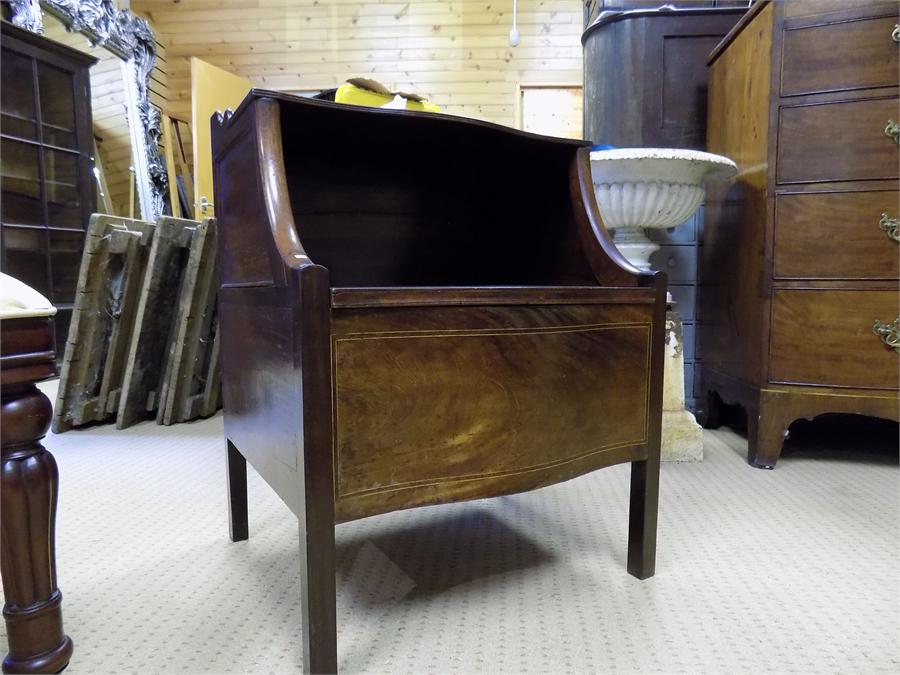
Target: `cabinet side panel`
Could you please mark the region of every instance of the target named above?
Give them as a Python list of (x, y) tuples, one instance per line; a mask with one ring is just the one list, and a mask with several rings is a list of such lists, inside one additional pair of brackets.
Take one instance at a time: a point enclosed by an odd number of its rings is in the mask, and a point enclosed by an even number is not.
[[(222, 289), (220, 296), (220, 321), (223, 356), (222, 392), (225, 411), (225, 435), (297, 515), (303, 512), (302, 491), (298, 486), (298, 459), (303, 452), (302, 421), (302, 388), (296, 369), (292, 367), (296, 346), (292, 330), (293, 314), (291, 307), (272, 304), (270, 299), (258, 294), (254, 297), (244, 289)], [(251, 304), (248, 299), (256, 299), (258, 304)]]
[(774, 5), (768, 5), (757, 15), (711, 65), (708, 119), (708, 150), (732, 158), (740, 168), (737, 176), (729, 182), (712, 184), (708, 188), (702, 252), (699, 320), (702, 337), (704, 367), (752, 384), (760, 382), (766, 284), (765, 232), (768, 218), (767, 185), (769, 148), (770, 81)]

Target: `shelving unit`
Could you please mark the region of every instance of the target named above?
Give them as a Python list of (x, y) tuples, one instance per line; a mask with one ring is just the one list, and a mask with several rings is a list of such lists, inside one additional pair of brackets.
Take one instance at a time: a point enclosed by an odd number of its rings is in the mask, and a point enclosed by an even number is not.
[(97, 60), (78, 51), (4, 22), (2, 26), (2, 89), (0, 97), (0, 268), (5, 272), (25, 282), (49, 298), (58, 309), (54, 322), (56, 353), (62, 356), (71, 317), (86, 228), (91, 214), (95, 209), (96, 192), (92, 174), (92, 147), (89, 69)]

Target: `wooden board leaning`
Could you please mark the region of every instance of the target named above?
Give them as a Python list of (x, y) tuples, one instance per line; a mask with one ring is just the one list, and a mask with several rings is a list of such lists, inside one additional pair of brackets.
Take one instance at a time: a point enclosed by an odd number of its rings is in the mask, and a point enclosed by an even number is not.
[(167, 425), (213, 414), (219, 408), (219, 348), (216, 311), (218, 276), (216, 264), (216, 236), (215, 219), (207, 219), (197, 224), (185, 269), (171, 339), (169, 343), (157, 414), (157, 422)]
[(80, 273), (72, 324), (63, 364), (52, 429), (57, 433), (89, 423), (111, 421), (115, 415), (117, 428), (124, 428), (155, 415), (158, 423), (170, 424), (213, 414), (219, 407), (219, 359), (216, 312), (217, 276), (215, 254), (215, 226), (212, 220), (201, 222), (162, 216), (154, 223), (95, 214), (89, 229)]
[(133, 327), (116, 424), (120, 430), (145, 419), (157, 410), (168, 345), (172, 337), (177, 311), (177, 301), (184, 278), (184, 273), (198, 225), (196, 221), (162, 217), (157, 222)]
[(52, 424), (53, 431), (59, 433), (88, 423), (105, 421), (117, 412), (131, 329), (137, 308), (155, 224), (118, 217), (94, 214), (90, 221), (79, 275), (72, 320), (64, 354), (59, 387)]

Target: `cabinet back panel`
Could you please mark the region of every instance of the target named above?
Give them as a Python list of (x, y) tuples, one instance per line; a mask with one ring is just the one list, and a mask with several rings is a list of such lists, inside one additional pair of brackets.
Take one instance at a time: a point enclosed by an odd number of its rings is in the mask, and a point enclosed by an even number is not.
[(441, 114), (443, 125), (432, 124), (427, 118), (372, 114), (367, 121), (367, 136), (358, 136), (360, 112), (356, 105), (326, 109), (303, 107), (282, 120), (284, 151), (291, 201), (299, 236), (311, 260), (328, 268), (333, 286), (441, 286), (595, 284), (579, 241), (569, 194), (569, 174), (573, 144), (553, 144), (459, 123)]

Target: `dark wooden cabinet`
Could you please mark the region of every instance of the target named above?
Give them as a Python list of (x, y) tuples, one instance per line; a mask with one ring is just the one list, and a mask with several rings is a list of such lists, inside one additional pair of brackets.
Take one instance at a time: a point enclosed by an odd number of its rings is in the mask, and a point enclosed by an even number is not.
[(898, 189), (898, 138), (891, 126), (898, 118), (897, 2), (798, 2), (759, 4), (711, 56), (708, 148), (736, 159), (740, 173), (731, 183), (709, 186), (701, 270), (699, 333), (700, 378), (695, 393), (701, 398), (708, 426), (716, 426), (722, 402), (742, 404), (747, 413), (750, 464), (771, 468), (777, 461), (787, 427), (797, 419), (838, 412), (898, 419)]
[(0, 199), (0, 251), (2, 271), (21, 280), (46, 296), (59, 310), (55, 318), (56, 352), (62, 355), (72, 310), (86, 227), (91, 213), (95, 210), (96, 193), (93, 176), (89, 68), (97, 61), (85, 54), (14, 26), (4, 21), (2, 25), (2, 44), (0, 90), (0, 144), (2, 195)]
[(586, 26), (582, 37), (585, 65), (584, 90), (585, 137), (596, 143), (625, 147), (663, 147), (704, 149), (706, 140), (707, 62), (708, 55), (736, 23), (746, 10), (747, 2), (717, 6), (713, 3), (674, 3), (616, 2), (607, 4)]
[[(669, 147), (706, 149), (707, 56), (747, 10), (747, 1), (705, 1), (593, 0), (586, 4), (585, 31), (583, 36), (585, 77), (584, 126), (586, 137), (593, 142), (621, 147)], [(666, 272), (675, 307), (683, 321), (686, 404), (691, 410), (696, 406), (693, 398), (697, 264), (702, 239), (703, 209), (687, 222), (671, 230), (648, 230), (648, 236), (662, 247), (650, 258), (651, 268)]]

